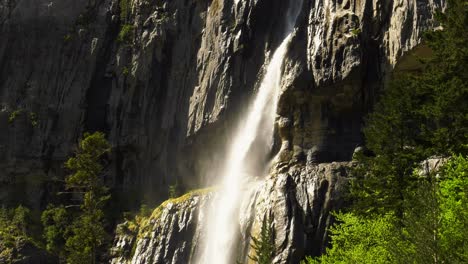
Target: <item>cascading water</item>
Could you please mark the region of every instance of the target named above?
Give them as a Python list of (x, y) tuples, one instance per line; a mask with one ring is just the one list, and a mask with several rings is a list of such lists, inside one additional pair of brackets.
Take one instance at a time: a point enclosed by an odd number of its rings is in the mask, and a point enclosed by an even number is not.
[(208, 232), (205, 243), (205, 247), (198, 262), (202, 264), (222, 264), (235, 263), (236, 261), (233, 251), (235, 247), (239, 224), (237, 220), (239, 204), (242, 199), (242, 186), (245, 181), (244, 162), (251, 147), (258, 137), (262, 138), (261, 142), (267, 146), (260, 146), (267, 148), (272, 145), (276, 111), (281, 82), (282, 66), (293, 31), (295, 22), (299, 13), (302, 0), (291, 0), (286, 18), (285, 37), (281, 44), (275, 52), (267, 68), (256, 97), (242, 125), (236, 134), (229, 151), (227, 163), (224, 170), (222, 186), (218, 193), (214, 206), (208, 216)]

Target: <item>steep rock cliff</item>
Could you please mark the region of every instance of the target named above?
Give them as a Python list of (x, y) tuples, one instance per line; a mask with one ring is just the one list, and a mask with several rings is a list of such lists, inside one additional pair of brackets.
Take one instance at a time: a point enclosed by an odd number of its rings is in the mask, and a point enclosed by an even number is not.
[[(314, 165), (310, 164), (301, 168), (293, 168), (286, 172), (279, 173), (265, 180), (250, 182), (246, 188), (240, 211), (237, 249), (235, 254), (239, 263), (248, 263), (248, 256), (254, 256), (255, 252), (251, 248), (251, 235), (257, 236), (261, 227), (264, 216), (268, 214), (274, 218), (276, 255), (274, 263), (298, 263), (307, 255), (316, 255), (323, 251), (326, 246), (326, 228), (332, 220), (330, 211), (342, 207), (341, 195), (346, 184), (350, 164), (346, 162)], [(217, 194), (213, 191), (194, 192), (177, 199), (173, 199), (164, 203), (153, 212), (152, 216), (140, 222), (139, 226), (130, 231), (127, 223), (120, 226), (115, 242), (114, 247), (111, 251), (113, 258), (111, 262), (115, 264), (132, 263), (196, 263), (197, 259), (204, 248), (204, 236), (210, 227), (206, 225), (207, 221), (206, 211), (211, 205)]]
[[(272, 53), (281, 41), (282, 17), (289, 1), (277, 0), (120, 0), (59, 1), (41, 0), (0, 0), (0, 203), (23, 202), (39, 208), (47, 198), (50, 179), (63, 176), (62, 163), (73, 150), (79, 136), (86, 131), (101, 130), (106, 132), (114, 148), (106, 176), (107, 180), (119, 192), (153, 201), (167, 196), (167, 186), (177, 180), (188, 188), (196, 187), (215, 178), (237, 119), (242, 115), (255, 90)], [(332, 184), (326, 188), (317, 183), (322, 174), (312, 172), (331, 165), (319, 163), (350, 160), (354, 150), (362, 141), (360, 131), (363, 115), (370, 110), (377, 94), (401, 57), (418, 45), (423, 31), (434, 26), (431, 13), (443, 7), (444, 0), (381, 0), (304, 0), (285, 65), (278, 113), (275, 172), (255, 192), (257, 197), (276, 189), (277, 204), (258, 206), (249, 226), (255, 225), (264, 212), (273, 210), (278, 230), (283, 230), (278, 242), (283, 248), (277, 262), (294, 262), (305, 254), (316, 254), (322, 249), (328, 213), (334, 207), (320, 206), (339, 198)], [(163, 263), (187, 258), (190, 236), (182, 236), (170, 250), (161, 246)], [(166, 218), (161, 218), (159, 235), (170, 236), (173, 229), (166, 227), (176, 212), (197, 216), (198, 206), (180, 206), (168, 211)], [(157, 243), (149, 239), (135, 241), (141, 259), (147, 255), (144, 243)], [(196, 227), (195, 222), (185, 216), (176, 220)], [(259, 204), (258, 199), (251, 198), (250, 205)], [(274, 209), (278, 203), (285, 208)]]
[[(304, 1), (302, 12), (296, 24), (297, 29), (285, 64), (278, 116), (278, 151), (275, 163), (275, 169), (270, 176), (246, 196), (239, 222), (240, 230), (237, 254), (240, 261), (248, 261), (247, 255), (251, 254), (250, 235), (257, 233), (265, 213), (274, 216), (277, 252), (275, 263), (296, 263), (306, 255), (319, 255), (326, 246), (326, 227), (331, 223), (330, 211), (342, 207), (341, 191), (344, 187), (350, 164), (345, 162), (339, 163), (323, 163), (325, 162), (350, 160), (354, 151), (361, 143), (360, 129), (363, 117), (375, 101), (377, 92), (385, 86), (386, 80), (394, 70), (411, 70), (413, 66), (402, 58), (420, 44), (422, 32), (433, 27), (432, 13), (443, 6), (443, 2), (433, 1), (422, 2), (412, 1)], [(155, 220), (151, 233), (132, 241), (137, 251), (113, 259), (113, 263), (189, 263), (196, 260), (205, 221), (203, 213), (214, 195), (209, 196), (198, 196), (186, 204), (173, 205), (165, 213)], [(224, 118), (224, 114), (214, 112), (204, 121), (217, 123)], [(260, 7), (260, 1), (256, 3), (239, 1), (239, 6), (249, 6), (255, 10)], [(264, 48), (268, 51), (274, 50), (277, 40), (272, 39)], [(221, 104), (223, 111), (229, 104)], [(231, 88), (234, 92), (236, 85), (232, 84)], [(266, 55), (264, 65), (269, 62)], [(262, 74), (262, 67), (256, 74)], [(237, 14), (234, 8), (233, 15)]]
[[(233, 126), (251, 97), (270, 55), (280, 42), (283, 11), (288, 1), (272, 0), (235, 1), (231, 0), (179, 0), (171, 1), (121, 0), (63, 1), (1, 0), (0, 5), (0, 160), (1, 202), (12, 200), (16, 193), (25, 193), (24, 200), (37, 206), (46, 197), (44, 181), (63, 174), (62, 163), (71, 152), (79, 136), (85, 131), (102, 130), (107, 132), (114, 147), (112, 162), (108, 172), (108, 181), (130, 193), (134, 190), (161, 198), (165, 196), (168, 185), (178, 179), (188, 187), (194, 187), (215, 177)], [(433, 26), (432, 12), (442, 7), (442, 0), (412, 1), (377, 1), (328, 0), (324, 1), (305, 1), (296, 25), (297, 29), (287, 60), (282, 94), (278, 111), (282, 163), (289, 164), (310, 158), (318, 162), (348, 160), (355, 147), (361, 142), (360, 127), (362, 117), (372, 104), (376, 93), (400, 57), (419, 43), (422, 31)], [(123, 40), (118, 32), (127, 24), (132, 26)]]

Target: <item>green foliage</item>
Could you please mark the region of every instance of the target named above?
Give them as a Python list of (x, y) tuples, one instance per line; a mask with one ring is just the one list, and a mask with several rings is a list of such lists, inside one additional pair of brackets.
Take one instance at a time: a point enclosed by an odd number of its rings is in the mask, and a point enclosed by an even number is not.
[(22, 109), (17, 109), (19, 110), (16, 110), (10, 113), (8, 120), (9, 123), (13, 123), (17, 118), (23, 111)]
[(255, 256), (249, 256), (249, 258), (259, 264), (271, 264), (273, 259), (275, 255), (276, 247), (275, 247), (273, 219), (271, 216), (268, 215), (263, 218), (260, 234), (257, 238), (253, 236), (251, 237), (252, 241), (251, 247), (255, 252)]
[(366, 218), (350, 213), (336, 214), (337, 220), (341, 223), (330, 228), (332, 243), (332, 248), (328, 249), (325, 255), (315, 259), (310, 257), (306, 259), (303, 263), (331, 263), (367, 263), (371, 264), (376, 263), (394, 263), (394, 257), (389, 249), (391, 244), (395, 242), (394, 235), (396, 230), (394, 225), (395, 221), (395, 216), (388, 214), (382, 216), (376, 215)]
[(14, 209), (0, 208), (0, 262), (3, 261), (8, 263), (19, 257), (18, 255), (17, 246), (20, 242), (24, 242), (37, 243), (32, 237), (30, 233), (30, 228), (32, 220), (31, 211), (27, 208), (21, 205)]
[(131, 12), (130, 7), (131, 9), (131, 5), (130, 1), (132, 0), (120, 0), (119, 4), (120, 10), (120, 18), (122, 22), (128, 22), (129, 16)]
[(27, 113), (24, 109), (18, 109), (12, 112), (11, 112), (8, 118), (8, 121), (10, 124), (17, 120), (20, 115), (25, 114), (29, 118), (30, 124), (34, 127), (38, 125), (38, 121), (37, 114), (33, 112), (31, 112)]
[(33, 127), (37, 126), (38, 122), (37, 114), (33, 112), (30, 112), (29, 115), (29, 119), (31, 123), (31, 124)]
[(2, 231), (2, 235), (23, 236), (27, 236), (28, 232), (28, 228), (31, 223), (31, 211), (27, 208), (21, 205), (14, 209), (8, 209), (2, 208), (0, 211), (0, 226)]
[(468, 161), (467, 156), (458, 155), (453, 157), (443, 169), (443, 179), (440, 185), (440, 191), (438, 197), (440, 201), (441, 219), (441, 230), (439, 234), (441, 241), (441, 246), (444, 251), (450, 253), (450, 258), (446, 259), (451, 263), (468, 263), (468, 187)]
[[(373, 113), (368, 116), (364, 133), (369, 154), (359, 153), (356, 157), (358, 163), (353, 171), (354, 177), (351, 183), (351, 197), (354, 203), (350, 213), (336, 215), (340, 223), (331, 228), (332, 247), (320, 258), (307, 258), (308, 263), (468, 263), (468, 230), (468, 197), (468, 158), (468, 74), (466, 70), (468, 59), (468, 35), (465, 30), (468, 26), (468, 5), (466, 0), (449, 0), (446, 13), (437, 15), (443, 29), (426, 34), (425, 42), (433, 51), (432, 57), (425, 60), (423, 69), (415, 74), (396, 76), (382, 96)], [(421, 173), (420, 165), (423, 160), (435, 156), (452, 158), (441, 170), (425, 175)]]
[(414, 181), (413, 171), (423, 159), (429, 155), (427, 140), (422, 137), (418, 126), (426, 121), (422, 116), (415, 114), (417, 107), (423, 105), (423, 97), (419, 95), (416, 81), (407, 76), (393, 81), (377, 105), (374, 113), (369, 115), (364, 132), (366, 139), (366, 147), (375, 154), (370, 157), (361, 154), (356, 156), (359, 162), (354, 171), (355, 179), (352, 183), (351, 191), (355, 198), (357, 208), (370, 213), (382, 213), (392, 211), (401, 216), (405, 189), (411, 188)]
[(359, 164), (354, 172), (356, 178), (352, 184), (351, 190), (356, 201), (356, 205), (361, 211), (382, 213), (391, 210), (402, 216), (405, 189), (411, 189), (418, 180), (413, 177), (413, 172), (420, 162), (430, 156), (449, 156), (453, 153), (467, 154), (468, 130), (468, 78), (467, 70), (468, 52), (466, 45), (468, 37), (465, 31), (468, 25), (467, 6), (462, 0), (450, 0), (446, 14), (438, 14), (444, 30), (427, 33), (426, 44), (433, 49), (433, 56), (425, 61), (423, 69), (417, 74), (398, 76), (385, 91), (373, 113), (368, 116), (364, 131), (367, 147), (374, 155), (370, 157), (362, 155), (358, 156)]
[(66, 241), (64, 240), (67, 236), (67, 230), (70, 222), (69, 215), (64, 206), (52, 207), (54, 206), (49, 205), (46, 210), (44, 210), (41, 217), (41, 221), (44, 228), (43, 234), (46, 244), (46, 249), (50, 252), (60, 257), (60, 258), (64, 258), (65, 254), (65, 250), (64, 246)]
[(132, 35), (134, 30), (134, 26), (129, 24), (124, 24), (121, 28), (121, 29), (118, 35), (117, 40), (122, 43), (130, 43), (132, 40)]
[(176, 198), (180, 196), (180, 191), (178, 183), (178, 181), (176, 181), (175, 184), (169, 186), (169, 198), (171, 199)]
[(139, 213), (138, 215), (142, 217), (149, 217), (151, 215), (152, 211), (146, 204), (141, 204), (140, 208)]
[(440, 238), (437, 234), (440, 229), (440, 218), (441, 214), (438, 198), (437, 200), (438, 184), (432, 174), (419, 179), (418, 184), (411, 190), (407, 190), (405, 194), (406, 198), (404, 202), (404, 212), (403, 216), (399, 221), (398, 229), (400, 232), (400, 236), (394, 239), (404, 242), (405, 246), (394, 250), (397, 263), (440, 263), (444, 254), (440, 247)]
[(79, 142), (79, 148), (75, 156), (70, 158), (65, 164), (66, 168), (74, 172), (66, 178), (66, 187), (77, 192), (84, 192), (82, 202), (80, 206), (81, 212), (75, 219), (69, 230), (70, 231), (66, 240), (67, 261), (70, 263), (95, 263), (96, 259), (96, 252), (99, 247), (104, 244), (107, 235), (104, 230), (103, 223), (104, 214), (102, 209), (104, 204), (110, 197), (107, 193), (107, 189), (104, 185), (101, 176), (103, 168), (100, 160), (103, 155), (110, 151), (110, 146), (102, 132), (96, 132), (92, 134), (85, 134), (84, 139)]
[(133, 235), (137, 235), (139, 231), (142, 221), (147, 219), (151, 216), (152, 212), (152, 210), (145, 204), (141, 204), (139, 212), (135, 214), (136, 213), (125, 212), (124, 215), (125, 223), (122, 224), (118, 226), (117, 230), (117, 234), (120, 235), (129, 234)]
[[(65, 180), (65, 186), (68, 191), (76, 197), (79, 197), (80, 204), (76, 205), (61, 206), (57, 207), (49, 206), (47, 210), (43, 212), (42, 219), (45, 231), (44, 236), (46, 240), (48, 250), (62, 257), (65, 256), (67, 263), (96, 263), (98, 249), (105, 244), (108, 236), (104, 228), (104, 215), (103, 208), (106, 202), (110, 197), (107, 193), (108, 191), (103, 182), (102, 175), (103, 165), (101, 164), (103, 155), (110, 151), (110, 145), (105, 138), (104, 134), (100, 132), (96, 132), (92, 134), (85, 133), (83, 140), (80, 140), (78, 149), (73, 157), (69, 158), (65, 163), (65, 167), (72, 172)], [(78, 207), (80, 210), (70, 210)]]
[(69, 33), (63, 36), (63, 41), (66, 42), (70, 42), (72, 39), (72, 35)]
[(419, 264), (434, 263), (468, 263), (468, 247), (466, 243), (468, 239), (468, 232), (466, 228), (468, 224), (468, 199), (466, 194), (468, 190), (468, 160), (466, 156), (455, 156), (438, 172), (439, 179), (431, 175), (421, 178), (417, 186), (412, 190), (407, 191), (405, 201), (403, 205), (404, 211), (402, 219), (390, 214), (357, 214), (353, 213), (337, 214), (338, 224), (330, 228), (332, 247), (327, 250), (326, 254), (318, 258), (307, 258), (306, 263), (415, 263)]
[(361, 29), (359, 28), (352, 28), (354, 29), (350, 29), (352, 30), (350, 31), (353, 36), (356, 37), (361, 33)]
[(421, 133), (430, 144), (430, 149), (436, 154), (445, 154), (450, 152), (467, 154), (468, 130), (468, 100), (468, 73), (466, 69), (468, 65), (468, 36), (465, 31), (468, 26), (468, 6), (465, 0), (447, 0), (448, 6), (444, 14), (440, 13), (437, 16), (444, 30), (428, 32), (425, 37), (427, 45), (432, 49), (434, 54), (427, 62), (423, 74), (415, 78), (421, 91), (426, 91), (423, 104), (416, 109), (416, 113), (424, 117), (427, 122), (420, 125)]
[(77, 188), (84, 188), (93, 192), (103, 191), (103, 186), (102, 179), (99, 177), (102, 171), (103, 167), (99, 159), (106, 153), (110, 151), (110, 145), (106, 140), (104, 134), (100, 132), (98, 132), (91, 134), (85, 134), (84, 139), (79, 142), (79, 147), (74, 157), (69, 158), (65, 163), (65, 167), (73, 172), (73, 173), (66, 178), (66, 186), (68, 189)]
[(126, 67), (123, 67), (122, 74), (125, 76), (129, 75), (130, 71), (129, 71), (128, 67), (124, 66)]
[(66, 249), (68, 253), (67, 262), (71, 264), (92, 263), (96, 263), (97, 251), (100, 246), (104, 244), (108, 236), (104, 229), (103, 220), (103, 214), (102, 210), (97, 210), (90, 212), (85, 212), (73, 221), (73, 225), (69, 228), (70, 234), (66, 241)]

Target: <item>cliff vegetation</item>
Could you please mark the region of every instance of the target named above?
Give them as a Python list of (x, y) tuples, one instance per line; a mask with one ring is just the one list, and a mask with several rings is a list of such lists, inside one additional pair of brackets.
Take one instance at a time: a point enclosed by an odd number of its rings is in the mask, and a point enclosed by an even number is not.
[(304, 263), (468, 263), (468, 233), (466, 227), (468, 223), (468, 81), (467, 67), (468, 63), (468, 36), (466, 30), (468, 26), (468, 3), (463, 0), (450, 0), (446, 12), (436, 14), (442, 29), (426, 33), (425, 44), (431, 48), (433, 55), (423, 61), (423, 68), (417, 72), (402, 76), (395, 76), (391, 84), (382, 96), (373, 113), (368, 116), (365, 129), (366, 149), (356, 156), (356, 166), (350, 188), (351, 207), (336, 215), (338, 222), (331, 229), (331, 246), (322, 257), (308, 258)]

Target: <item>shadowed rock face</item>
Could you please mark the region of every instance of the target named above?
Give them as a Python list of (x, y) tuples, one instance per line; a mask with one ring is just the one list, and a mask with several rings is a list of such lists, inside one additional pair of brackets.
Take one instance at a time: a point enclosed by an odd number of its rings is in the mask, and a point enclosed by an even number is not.
[[(62, 163), (72, 152), (80, 135), (86, 131), (102, 130), (107, 133), (114, 149), (105, 178), (130, 201), (145, 196), (150, 202), (165, 197), (168, 185), (177, 180), (189, 188), (216, 178), (237, 119), (245, 110), (272, 53), (281, 41), (282, 19), (288, 1), (281, 0), (216, 0), (131, 0), (128, 12), (122, 11), (117, 0), (0, 0), (0, 204), (22, 201), (34, 207), (43, 206), (53, 185), (48, 183), (52, 177), (63, 177)], [(278, 111), (276, 150), (276, 173), (264, 186), (287, 186), (279, 181), (292, 182), (311, 193), (321, 192), (320, 185), (307, 185), (315, 176), (308, 167), (325, 162), (350, 160), (353, 151), (362, 141), (360, 132), (363, 115), (370, 110), (379, 89), (383, 87), (399, 58), (419, 44), (423, 31), (433, 27), (432, 13), (444, 5), (444, 0), (402, 1), (364, 0), (306, 0), (296, 23), (296, 30), (284, 67), (283, 85)], [(314, 253), (322, 248), (327, 217), (319, 219), (314, 204), (301, 201), (306, 195), (294, 195), (296, 212), (309, 212), (309, 222), (299, 222), (308, 239), (290, 239), (280, 258), (291, 263), (304, 253), (296, 247), (310, 250), (312, 241)], [(336, 198), (330, 188), (324, 188), (321, 203), (326, 204)], [(119, 42), (119, 32), (124, 24), (132, 25), (132, 30)], [(285, 228), (298, 219), (287, 213), (280, 228)], [(284, 234), (295, 235), (289, 228)], [(320, 207), (328, 214), (329, 207)]]
[[(330, 211), (343, 207), (342, 194), (346, 184), (350, 166), (348, 162), (318, 164), (320, 165), (309, 164), (299, 168), (291, 168), (287, 171), (275, 173), (265, 181), (249, 183), (241, 204), (239, 218), (232, 220), (239, 223), (237, 250), (234, 252), (235, 260), (241, 263), (247, 263), (255, 253), (251, 247), (251, 235), (257, 236), (261, 228), (263, 217), (268, 214), (274, 218), (274, 232), (276, 252), (274, 263), (298, 263), (307, 255), (317, 255), (324, 250), (327, 244), (326, 237), (326, 227), (330, 225), (332, 220)], [(139, 232), (118, 232), (111, 252), (112, 258), (111, 263), (116, 264), (131, 263), (135, 264), (156, 263), (196, 263), (200, 250), (204, 249), (204, 236), (207, 228), (206, 209), (211, 205), (213, 200), (217, 196), (216, 192), (189, 194), (181, 198), (167, 201), (154, 211), (153, 215), (141, 224)], [(126, 224), (122, 224), (118, 229), (125, 230)]]
[[(217, 0), (131, 1), (127, 12), (122, 11), (117, 0), (65, 1), (0, 0), (0, 160), (1, 202), (14, 200), (15, 193), (25, 193), (24, 200), (38, 207), (47, 195), (44, 179), (63, 175), (62, 163), (72, 151), (80, 135), (86, 131), (102, 130), (108, 134), (115, 149), (108, 170), (108, 180), (121, 190), (141, 194), (144, 188), (153, 198), (164, 197), (168, 186), (177, 179), (189, 188), (217, 177), (219, 165), (237, 119), (245, 110), (271, 54), (281, 41), (282, 19), (287, 2), (278, 0), (255, 0), (249, 1)], [(361, 143), (360, 128), (363, 114), (369, 110), (377, 92), (400, 57), (419, 43), (422, 31), (433, 26), (431, 13), (442, 6), (442, 0), (412, 1), (329, 0), (325, 1), (304, 1), (296, 26), (297, 30), (284, 68), (283, 89), (280, 100), (277, 145), (280, 150), (280, 164), (291, 165), (310, 159), (316, 163), (349, 160), (354, 148)], [(134, 27), (125, 41), (117, 41), (122, 24), (130, 24)]]

